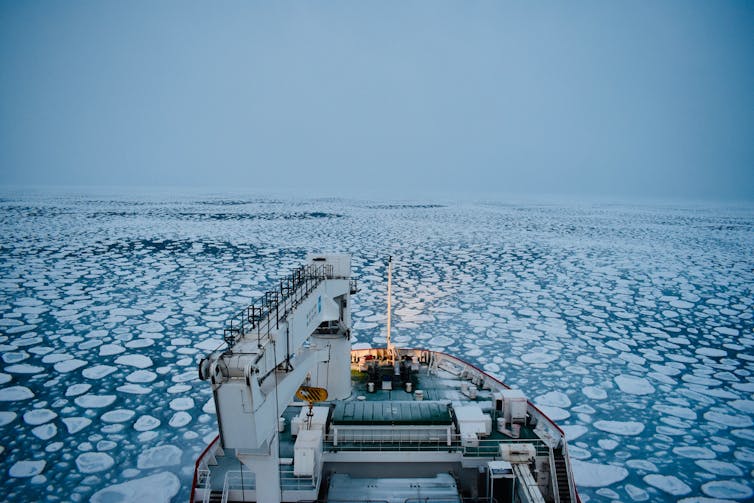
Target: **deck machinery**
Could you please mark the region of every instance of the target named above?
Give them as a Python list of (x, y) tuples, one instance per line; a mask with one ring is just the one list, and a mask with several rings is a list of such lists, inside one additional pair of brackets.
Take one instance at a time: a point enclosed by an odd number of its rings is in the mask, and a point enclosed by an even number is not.
[[(351, 350), (351, 295), (357, 291), (348, 255), (310, 255), (308, 262), (279, 283), (279, 287), (234, 317), (224, 329), (225, 345), (200, 361), (199, 374), (212, 388), (220, 434), (197, 459), (191, 496), (192, 501), (242, 501), (271, 502), (319, 501), (344, 502), (383, 501), (406, 503), (479, 501), (492, 502), (578, 502), (563, 432), (518, 390), (512, 390), (474, 366), (447, 354), (419, 349), (386, 348)], [(312, 404), (296, 398), (296, 393), (303, 385), (312, 397), (320, 387), (327, 401)]]

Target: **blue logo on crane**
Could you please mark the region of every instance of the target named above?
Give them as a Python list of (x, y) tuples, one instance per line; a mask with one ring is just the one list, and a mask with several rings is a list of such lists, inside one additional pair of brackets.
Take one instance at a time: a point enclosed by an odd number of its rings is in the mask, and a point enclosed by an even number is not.
[(318, 313), (322, 312), (321, 311), (321, 296), (318, 296), (317, 307)]

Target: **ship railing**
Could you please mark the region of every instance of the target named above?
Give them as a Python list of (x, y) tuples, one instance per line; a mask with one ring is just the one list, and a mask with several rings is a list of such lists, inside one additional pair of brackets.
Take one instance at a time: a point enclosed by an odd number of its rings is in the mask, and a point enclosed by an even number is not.
[(246, 336), (256, 337), (258, 346), (261, 348), (273, 329), (279, 328), (279, 324), (287, 318), (288, 314), (312, 293), (326, 279), (349, 279), (345, 277), (334, 276), (333, 264), (309, 264), (298, 267), (278, 283), (278, 287), (274, 290), (267, 291), (264, 295), (254, 300), (250, 305), (229, 319), (223, 331), (223, 337), (230, 350), (237, 341)]
[(236, 493), (240, 491), (240, 499), (237, 494), (233, 494), (233, 500), (237, 500), (246, 501), (247, 497), (246, 491), (249, 491), (248, 498), (252, 497), (251, 491), (255, 491), (256, 487), (255, 478), (255, 473), (245, 470), (227, 471), (224, 481), (221, 503), (227, 503), (232, 491)]
[(316, 488), (319, 480), (319, 475), (321, 471), (321, 462), (314, 467), (313, 476), (298, 476), (293, 473), (294, 465), (280, 465), (280, 474), (281, 486), (283, 490), (310, 490)]
[(197, 488), (203, 492), (202, 503), (208, 503), (210, 499), (211, 493), (211, 471), (207, 468), (200, 468), (197, 472)]
[(392, 432), (381, 433), (375, 432), (370, 433), (360, 432), (363, 436), (357, 439), (350, 439), (346, 440), (338, 439), (336, 443), (333, 434), (326, 435), (324, 445), (325, 449), (331, 452), (344, 451), (434, 451), (461, 452), (464, 456), (475, 457), (487, 457), (499, 455), (499, 444), (533, 444), (538, 456), (548, 456), (550, 450), (544, 441), (534, 438), (522, 438), (496, 439), (482, 438), (472, 444), (463, 443), (460, 434), (442, 435), (425, 439), (411, 439), (399, 438)]

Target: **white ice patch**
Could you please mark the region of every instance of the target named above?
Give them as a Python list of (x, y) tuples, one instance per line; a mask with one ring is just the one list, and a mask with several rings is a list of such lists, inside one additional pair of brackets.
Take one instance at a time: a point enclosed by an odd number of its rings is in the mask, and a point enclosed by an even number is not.
[(179, 397), (181, 398), (176, 398), (170, 401), (169, 405), (172, 410), (181, 411), (190, 409), (194, 407), (194, 402), (192, 398), (188, 397)]
[(152, 416), (148, 415), (143, 415), (137, 419), (133, 427), (137, 431), (147, 431), (156, 428), (161, 424), (160, 420)]
[(124, 352), (126, 350), (122, 346), (114, 344), (105, 344), (100, 347), (99, 352), (99, 356), (109, 356), (119, 354)]
[(607, 392), (603, 388), (592, 386), (587, 386), (583, 388), (583, 393), (589, 398), (595, 400), (602, 400), (607, 398)]
[(667, 414), (685, 419), (692, 420), (696, 420), (697, 416), (696, 412), (687, 407), (673, 406), (658, 404), (653, 406), (654, 409)]
[(26, 424), (33, 425), (40, 425), (48, 422), (54, 419), (59, 414), (49, 409), (34, 409), (27, 412), (23, 414), (23, 419)]
[(181, 463), (182, 450), (177, 447), (172, 445), (164, 445), (144, 450), (138, 457), (137, 466), (140, 469), (145, 469), (177, 465)]
[(673, 448), (673, 452), (678, 455), (686, 458), (695, 459), (713, 459), (716, 457), (715, 453), (711, 450), (705, 447), (695, 446), (680, 446)]
[(644, 430), (644, 426), (642, 423), (631, 421), (624, 422), (599, 420), (594, 422), (595, 427), (603, 431), (620, 435), (631, 436), (640, 434)]
[(135, 415), (135, 411), (124, 409), (118, 409), (109, 411), (101, 416), (101, 420), (106, 423), (120, 423), (128, 421)]
[(62, 420), (66, 427), (69, 434), (74, 434), (80, 431), (91, 424), (92, 420), (88, 418), (82, 417), (71, 417), (69, 418), (63, 418)]
[(107, 487), (96, 492), (91, 499), (91, 503), (140, 503), (147, 501), (154, 503), (169, 503), (178, 492), (180, 488), (180, 483), (177, 476), (168, 472), (163, 472), (146, 477), (132, 480), (119, 484)]
[(643, 477), (644, 482), (669, 494), (676, 496), (684, 495), (690, 492), (691, 488), (681, 480), (674, 476), (668, 476), (657, 474), (650, 474)]
[(47, 462), (43, 460), (33, 461), (35, 460), (24, 460), (16, 462), (10, 469), (9, 472), (9, 476), (16, 478), (26, 478), (36, 476), (43, 472)]
[(0, 401), (21, 401), (30, 399), (35, 397), (33, 392), (28, 388), (24, 386), (13, 386), (9, 387), (0, 389)]
[(68, 397), (77, 396), (85, 393), (91, 389), (91, 384), (82, 383), (80, 384), (74, 384), (68, 387), (64, 396)]
[(604, 487), (622, 481), (628, 476), (629, 472), (623, 467), (593, 463), (579, 460), (571, 460), (571, 464), (577, 486), (590, 487)]
[(534, 400), (535, 404), (539, 406), (548, 406), (555, 407), (566, 408), (571, 406), (571, 402), (566, 394), (558, 391), (553, 391), (537, 396)]
[(152, 359), (144, 355), (124, 355), (117, 358), (115, 362), (118, 364), (131, 366), (142, 369), (150, 367), (153, 365)]
[(710, 421), (727, 426), (737, 428), (747, 428), (754, 424), (751, 417), (739, 415), (731, 415), (713, 411), (709, 411), (704, 414), (704, 418)]
[(75, 399), (75, 403), (79, 406), (83, 408), (99, 408), (106, 407), (110, 405), (115, 401), (116, 397), (115, 395), (102, 395), (88, 394), (86, 395), (80, 396)]
[(731, 477), (739, 477), (743, 476), (743, 472), (739, 467), (732, 463), (711, 459), (701, 459), (694, 462), (707, 472), (717, 475)]
[(57, 426), (53, 423), (48, 423), (36, 427), (32, 429), (32, 434), (41, 440), (47, 440), (53, 437), (57, 434)]
[(702, 485), (702, 492), (708, 496), (715, 498), (725, 498), (737, 500), (747, 499), (751, 497), (753, 493), (751, 488), (749, 486), (742, 483), (730, 480), (721, 480), (708, 482)]
[(87, 452), (80, 455), (76, 458), (76, 464), (80, 472), (85, 474), (101, 472), (110, 469), (114, 464), (113, 458), (108, 454), (101, 452)]
[(135, 384), (124, 384), (126, 385), (118, 386), (117, 390), (123, 393), (136, 394), (138, 395), (150, 393), (153, 390), (150, 388)]
[(133, 383), (148, 383), (153, 381), (157, 378), (157, 374), (153, 372), (145, 370), (138, 370), (133, 372), (126, 376), (126, 380)]
[(95, 365), (95, 366), (86, 368), (82, 372), (83, 376), (88, 379), (100, 379), (109, 375), (117, 370), (117, 367), (106, 365)]
[(44, 367), (27, 364), (16, 364), (5, 367), (5, 371), (10, 373), (17, 374), (35, 374), (43, 372), (45, 369)]
[(447, 336), (441, 335), (432, 338), (426, 343), (432, 347), (445, 347), (455, 343), (456, 341), (452, 338)]
[(544, 364), (552, 362), (558, 359), (557, 355), (549, 353), (541, 352), (531, 352), (526, 354), (525, 354), (520, 357), (523, 362), (531, 364)]
[(71, 359), (69, 360), (65, 360), (54, 364), (54, 368), (56, 372), (61, 373), (66, 373), (71, 372), (80, 368), (88, 364), (88, 362), (84, 360), (76, 359)]
[(4, 411), (0, 411), (0, 427), (4, 426), (8, 424), (16, 419), (17, 415), (15, 412)]
[(180, 411), (174, 414), (169, 421), (169, 425), (176, 428), (185, 426), (192, 420), (192, 416), (186, 412)]
[(562, 408), (542, 405), (537, 405), (538, 409), (553, 421), (558, 421), (566, 419), (570, 416), (570, 412)]
[(630, 375), (623, 374), (615, 378), (615, 381), (621, 390), (625, 393), (640, 395), (645, 395), (654, 393), (655, 389), (649, 382), (647, 379)]

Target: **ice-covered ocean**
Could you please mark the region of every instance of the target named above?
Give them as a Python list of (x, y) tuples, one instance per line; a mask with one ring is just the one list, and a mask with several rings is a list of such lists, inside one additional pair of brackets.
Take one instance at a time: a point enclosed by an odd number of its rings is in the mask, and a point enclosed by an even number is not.
[(384, 344), (386, 256), (394, 255), (394, 339), (398, 344), (436, 348), (462, 356), (515, 387), (520, 387), (566, 431), (579, 490), (584, 501), (752, 501), (754, 481), (754, 207), (712, 206), (386, 202), (339, 199), (298, 199), (232, 195), (98, 195), (5, 192), (0, 199), (0, 467), (4, 501), (187, 501), (195, 457), (217, 433), (209, 386), (197, 378), (197, 358), (219, 343), (224, 320), (302, 262), (308, 251), (351, 252), (361, 291), (354, 299), (355, 343)]

